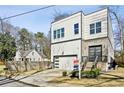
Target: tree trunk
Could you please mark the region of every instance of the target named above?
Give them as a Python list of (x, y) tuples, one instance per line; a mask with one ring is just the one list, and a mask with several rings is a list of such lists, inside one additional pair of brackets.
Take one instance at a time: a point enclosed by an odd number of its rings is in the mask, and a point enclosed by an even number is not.
[(27, 62), (28, 61), (24, 60), (25, 70), (25, 71), (29, 70), (27, 68)]

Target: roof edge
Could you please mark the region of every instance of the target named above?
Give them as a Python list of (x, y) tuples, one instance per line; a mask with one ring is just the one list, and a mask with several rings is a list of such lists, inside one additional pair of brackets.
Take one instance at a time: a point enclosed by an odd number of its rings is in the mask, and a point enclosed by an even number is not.
[(52, 25), (54, 23), (60, 21), (64, 19), (72, 16), (76, 14), (81, 13), (85, 16), (98, 12), (106, 9), (109, 10), (109, 8), (107, 7), (105, 8), (99, 9), (90, 13), (86, 14), (82, 11), (79, 11), (72, 14), (66, 17), (56, 21), (51, 22)]
[(86, 14), (83, 14), (86, 16), (94, 13), (99, 12), (106, 9), (108, 10), (107, 6), (106, 8), (99, 9), (90, 13)]
[[(76, 12), (66, 17), (56, 21), (51, 22), (52, 25), (54, 23), (60, 21), (67, 18), (79, 13), (82, 13), (82, 11), (77, 11), (79, 12)], [(84, 13), (83, 12), (83, 14), (84, 14)]]

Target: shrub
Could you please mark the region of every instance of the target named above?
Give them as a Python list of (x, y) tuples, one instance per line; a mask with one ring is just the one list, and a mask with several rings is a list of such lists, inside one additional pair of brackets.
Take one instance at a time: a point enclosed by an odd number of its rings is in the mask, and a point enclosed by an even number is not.
[(63, 71), (62, 74), (62, 76), (67, 76), (67, 71)]
[(69, 77), (74, 78), (76, 77), (77, 79), (79, 76), (79, 71), (72, 71), (70, 74), (72, 75)]
[[(81, 71), (81, 75), (82, 79), (83, 77), (90, 78), (95, 78), (99, 75), (101, 70), (99, 69), (93, 69), (95, 70), (87, 71)], [(77, 79), (79, 76), (79, 71), (72, 71), (70, 74), (72, 75), (69, 77), (74, 78), (76, 77)]]
[(119, 67), (124, 67), (124, 63), (120, 62), (118, 64)]

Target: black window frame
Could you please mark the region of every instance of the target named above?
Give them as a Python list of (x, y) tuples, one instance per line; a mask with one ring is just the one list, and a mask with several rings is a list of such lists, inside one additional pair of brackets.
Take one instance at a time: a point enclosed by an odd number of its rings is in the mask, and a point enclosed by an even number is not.
[(57, 38), (60, 38), (60, 31), (62, 30), (58, 29), (57, 32)]
[(57, 31), (55, 29), (53, 32), (53, 38), (56, 39), (58, 37), (56, 35)]
[(79, 34), (79, 23), (75, 23), (74, 26), (74, 34)]
[[(90, 34), (95, 34), (95, 24), (93, 23), (91, 24), (90, 25)], [(93, 24), (93, 28), (92, 26)]]
[[(102, 22), (101, 21), (94, 23), (90, 24), (90, 34), (93, 35), (91, 34), (101, 33), (102, 29)], [(98, 24), (99, 24), (99, 25), (98, 26)], [(92, 25), (93, 25), (93, 26), (92, 27)]]
[(62, 28), (61, 29), (61, 37), (64, 37), (65, 35), (65, 31), (64, 27)]
[[(101, 21), (97, 22), (96, 23), (96, 33), (100, 33), (101, 31)], [(100, 24), (98, 27), (97, 24)]]

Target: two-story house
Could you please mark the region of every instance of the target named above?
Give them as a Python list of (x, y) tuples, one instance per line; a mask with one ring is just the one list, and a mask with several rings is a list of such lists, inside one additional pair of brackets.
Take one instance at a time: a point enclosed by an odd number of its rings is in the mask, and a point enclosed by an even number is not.
[[(106, 63), (110, 63), (113, 58), (114, 60), (114, 41), (112, 29), (112, 26), (110, 18), (109, 9), (103, 9), (89, 14), (85, 14), (81, 11), (71, 15), (58, 21), (52, 22), (51, 27), (51, 62), (53, 62), (54, 66), (54, 67), (62, 69), (71, 70), (73, 69), (73, 61), (75, 58), (76, 57), (78, 58), (79, 62), (83, 62), (83, 58), (86, 57), (87, 57), (89, 62), (94, 62), (95, 58), (98, 56), (99, 59), (102, 60), (104, 56), (105, 57), (107, 58)], [(108, 68), (107, 64), (106, 67), (107, 68)]]

